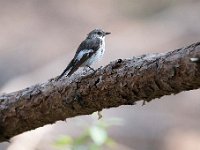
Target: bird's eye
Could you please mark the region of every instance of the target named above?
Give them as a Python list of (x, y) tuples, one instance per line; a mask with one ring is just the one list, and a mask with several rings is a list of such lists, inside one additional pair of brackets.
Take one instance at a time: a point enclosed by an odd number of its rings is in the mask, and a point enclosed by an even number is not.
[(98, 36), (99, 35), (103, 34), (101, 32), (97, 32)]

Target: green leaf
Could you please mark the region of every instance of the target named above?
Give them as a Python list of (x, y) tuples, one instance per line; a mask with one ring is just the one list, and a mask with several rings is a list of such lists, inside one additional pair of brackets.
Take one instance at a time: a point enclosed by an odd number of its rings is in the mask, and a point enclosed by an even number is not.
[(94, 126), (90, 128), (90, 135), (95, 144), (100, 145), (104, 144), (107, 139), (108, 135), (107, 137), (107, 133), (106, 130), (97, 126)]
[(99, 146), (95, 144), (91, 144), (89, 148), (89, 150), (100, 150), (100, 146)]
[(107, 146), (111, 148), (114, 148), (116, 146), (116, 142), (112, 139), (111, 138), (107, 138), (106, 143)]
[(56, 146), (65, 146), (73, 144), (73, 139), (69, 136), (63, 136), (59, 138), (56, 142)]
[(85, 132), (74, 140), (74, 144), (77, 145), (86, 144), (89, 139), (90, 139), (90, 135), (89, 135), (88, 131), (85, 131)]

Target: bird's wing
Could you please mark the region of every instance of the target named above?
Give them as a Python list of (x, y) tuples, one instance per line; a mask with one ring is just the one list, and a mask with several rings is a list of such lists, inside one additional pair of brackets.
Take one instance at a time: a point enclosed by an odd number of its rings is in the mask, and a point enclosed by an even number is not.
[(102, 41), (98, 38), (94, 38), (96, 39), (87, 39), (82, 42), (79, 46), (74, 57), (63, 72), (62, 73), (57, 79), (58, 80), (68, 71), (70, 72), (66, 75), (69, 76), (75, 72), (79, 67), (99, 49), (101, 42)]
[(90, 49), (89, 50), (87, 49), (80, 51), (76, 58), (75, 59), (74, 63), (70, 69), (69, 73), (66, 75), (69, 76), (71, 75), (80, 67), (90, 58), (91, 58), (91, 56), (96, 52), (94, 50)]
[(95, 51), (96, 52), (99, 48), (101, 44), (102, 40), (99, 39), (99, 38), (96, 38), (92, 39), (87, 39), (82, 42), (79, 46), (76, 52), (75, 57), (79, 54), (80, 51), (88, 49), (89, 51), (91, 49)]

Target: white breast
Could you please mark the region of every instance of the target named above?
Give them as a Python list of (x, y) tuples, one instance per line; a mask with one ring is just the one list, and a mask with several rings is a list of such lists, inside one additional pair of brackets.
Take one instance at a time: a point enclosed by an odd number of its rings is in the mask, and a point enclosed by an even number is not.
[(83, 66), (85, 65), (89, 65), (89, 67), (92, 63), (97, 61), (101, 59), (105, 51), (105, 37), (99, 39), (103, 40), (102, 41), (102, 43), (97, 51), (95, 55), (94, 55), (89, 59), (85, 62)]
[(105, 37), (103, 37), (102, 39), (101, 37), (102, 43), (98, 51), (97, 52), (97, 56), (96, 56), (98, 60), (101, 59), (105, 51)]

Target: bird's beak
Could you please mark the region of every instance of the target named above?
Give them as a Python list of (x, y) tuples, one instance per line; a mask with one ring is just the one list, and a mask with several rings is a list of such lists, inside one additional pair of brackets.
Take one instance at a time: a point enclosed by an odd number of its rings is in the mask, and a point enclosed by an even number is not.
[(107, 35), (111, 34), (111, 32), (105, 32), (105, 35)]

